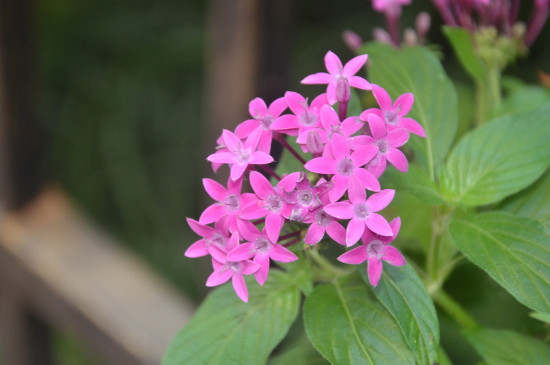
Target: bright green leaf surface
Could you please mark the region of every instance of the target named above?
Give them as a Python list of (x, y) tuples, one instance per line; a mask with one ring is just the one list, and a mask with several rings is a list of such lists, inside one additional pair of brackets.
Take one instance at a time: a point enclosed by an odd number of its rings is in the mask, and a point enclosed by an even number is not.
[(550, 163), (550, 103), (542, 107), (525, 113), (505, 116), (485, 124), (464, 136), (449, 155), (446, 166), (446, 170), (442, 177), (441, 184), (441, 192), (449, 201), (468, 206), (477, 206), (496, 202), (524, 188), (535, 181), (544, 171)]
[[(411, 266), (397, 267), (385, 264), (382, 277), (377, 287), (373, 289), (374, 294), (395, 319), (401, 330), (406, 341), (413, 353), (418, 364), (430, 364), (436, 361), (438, 357), (439, 337), (439, 323), (433, 303), (420, 278)], [(370, 285), (367, 277), (366, 270), (362, 269), (360, 273), (366, 284)]]
[(173, 340), (163, 360), (163, 365), (204, 364), (265, 364), (270, 353), (286, 334), (297, 315), (300, 301), (299, 291), (291, 277), (273, 269), (265, 285), (261, 287), (248, 279), (250, 296), (248, 304), (239, 300), (229, 283), (217, 289), (209, 295), (193, 318), (187, 325)]
[(269, 361), (269, 365), (289, 365), (293, 364), (300, 365), (325, 365), (329, 364), (313, 347), (305, 335), (304, 337), (294, 342), (280, 354), (274, 357)]
[(464, 217), (453, 219), (450, 225), (450, 233), (455, 243), (469, 259), (484, 270), (518, 300), (529, 308), (542, 312), (550, 312), (550, 247), (550, 233), (547, 228), (538, 222), (528, 218), (519, 217), (503, 212), (493, 212), (489, 213), (475, 214)]
[(534, 312), (530, 314), (532, 317), (544, 322), (550, 324), (550, 313), (548, 313)]
[(543, 176), (534, 184), (528, 188), (505, 200), (498, 208), (518, 215), (532, 218), (540, 221), (544, 223), (550, 224), (550, 170), (547, 170)]
[(450, 80), (445, 73), (439, 61), (431, 51), (422, 47), (410, 47), (399, 50), (389, 46), (377, 43), (369, 43), (361, 51), (369, 54), (369, 81), (378, 84), (386, 89), (393, 99), (404, 93), (410, 92), (414, 94), (415, 100), (412, 110), (407, 116), (417, 120), (425, 129), (427, 138), (421, 138), (412, 134), (409, 144), (414, 150), (417, 157), (432, 179), (437, 166), (442, 163), (453, 141), (457, 128), (457, 95)]
[(487, 365), (545, 365), (549, 363), (550, 359), (550, 348), (540, 341), (520, 334), (512, 331), (502, 330), (482, 329), (466, 332), (466, 337), (470, 343), (484, 359)]
[(414, 165), (410, 165), (408, 173), (403, 173), (393, 168), (388, 168), (383, 175), (381, 179), (381, 182), (384, 188), (391, 188), (400, 191), (407, 191), (425, 203), (434, 206), (441, 205), (445, 203), (444, 199), (440, 194), (434, 182), (420, 169)]
[(307, 334), (314, 347), (333, 364), (343, 365), (354, 364), (414, 364), (414, 358), (403, 338), (400, 329), (393, 318), (377, 300), (362, 280), (356, 273), (326, 285), (318, 286), (306, 300), (304, 308), (304, 320)]
[(463, 67), (473, 78), (479, 82), (484, 82), (485, 78), (485, 67), (480, 58), (476, 55), (471, 32), (463, 28), (456, 27), (444, 26), (443, 31), (446, 36), (453, 47), (454, 51)]

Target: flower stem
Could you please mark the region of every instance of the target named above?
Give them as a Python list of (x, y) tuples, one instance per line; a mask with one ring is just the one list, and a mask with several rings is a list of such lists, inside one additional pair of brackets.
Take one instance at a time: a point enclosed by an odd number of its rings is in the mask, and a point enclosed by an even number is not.
[(317, 249), (312, 249), (307, 251), (306, 251), (309, 255), (312, 260), (324, 271), (330, 273), (330, 276), (334, 278), (334, 279), (345, 274), (347, 274), (350, 272), (347, 270), (343, 270), (337, 267), (330, 263), (327, 259), (320, 255)]
[(440, 289), (432, 294), (433, 301), (442, 309), (460, 325), (465, 329), (471, 329), (475, 328), (479, 326), (475, 319), (468, 314), (458, 303), (441, 289)]
[(284, 137), (276, 137), (275, 139), (285, 148), (301, 163), (305, 165), (307, 161), (288, 143)]
[(267, 165), (254, 165), (257, 169), (259, 168), (269, 175), (275, 178), (280, 181), (281, 179), (281, 177), (272, 169)]
[(298, 230), (293, 232), (292, 232), (279, 237), (279, 241), (281, 241), (298, 236), (299, 235), (302, 233), (302, 230)]

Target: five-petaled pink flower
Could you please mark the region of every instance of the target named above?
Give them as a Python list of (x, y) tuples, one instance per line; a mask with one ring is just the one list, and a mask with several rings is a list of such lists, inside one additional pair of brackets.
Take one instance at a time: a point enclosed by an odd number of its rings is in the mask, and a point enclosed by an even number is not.
[(399, 231), (401, 222), (399, 216), (390, 223), (393, 234), (386, 237), (378, 235), (367, 229), (364, 233), (362, 239), (362, 245), (347, 252), (338, 257), (339, 261), (349, 264), (360, 264), (367, 261), (367, 272), (369, 280), (372, 286), (377, 286), (383, 270), (382, 259), (395, 266), (402, 266), (406, 263), (402, 254), (394, 247), (389, 245), (395, 238)]
[(331, 51), (328, 51), (324, 59), (326, 68), (329, 73), (322, 72), (313, 74), (308, 76), (301, 81), (304, 84), (328, 84), (327, 89), (327, 94), (328, 102), (332, 105), (338, 102), (342, 102), (347, 103), (351, 97), (350, 87), (353, 87), (365, 90), (371, 90), (371, 84), (363, 78), (355, 75), (367, 61), (367, 55), (359, 55), (348, 61), (344, 67), (338, 56)]

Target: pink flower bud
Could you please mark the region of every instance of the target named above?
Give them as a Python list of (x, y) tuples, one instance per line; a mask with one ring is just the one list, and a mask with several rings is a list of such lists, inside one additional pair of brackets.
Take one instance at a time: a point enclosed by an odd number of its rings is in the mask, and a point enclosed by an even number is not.
[(342, 33), (342, 38), (345, 44), (354, 52), (358, 52), (363, 43), (363, 42), (360, 36), (356, 33), (352, 31), (348, 30), (347, 30)]
[(429, 14), (425, 12), (420, 12), (416, 18), (415, 26), (418, 37), (421, 41), (425, 39), (430, 27), (431, 23), (431, 18)]
[(315, 155), (321, 154), (323, 150), (323, 145), (322, 140), (320, 136), (317, 131), (313, 130), (308, 133), (306, 145), (309, 152)]

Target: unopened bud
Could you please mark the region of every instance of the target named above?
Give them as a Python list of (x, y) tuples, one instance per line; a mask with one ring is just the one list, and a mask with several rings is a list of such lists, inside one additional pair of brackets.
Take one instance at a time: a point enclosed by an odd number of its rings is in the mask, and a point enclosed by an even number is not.
[(381, 28), (377, 27), (373, 29), (373, 38), (377, 41), (383, 43), (390, 44), (388, 45), (393, 45), (393, 43), (391, 39), (391, 37), (388, 32)]
[(342, 33), (342, 38), (345, 44), (354, 52), (358, 52), (361, 47), (363, 43), (363, 42), (360, 36), (356, 33), (352, 31), (348, 30), (347, 30)]
[(425, 39), (429, 30), (431, 23), (431, 18), (429, 14), (425, 12), (420, 12), (416, 18), (415, 25), (416, 30), (418, 37), (421, 42)]
[(306, 144), (308, 151), (314, 155), (317, 155), (322, 153), (323, 149), (323, 144), (320, 136), (317, 131), (313, 130), (308, 133), (307, 137)]
[(409, 46), (419, 45), (417, 44), (419, 43), (418, 38), (416, 32), (412, 29), (410, 28), (406, 28), (404, 32), (404, 43)]

